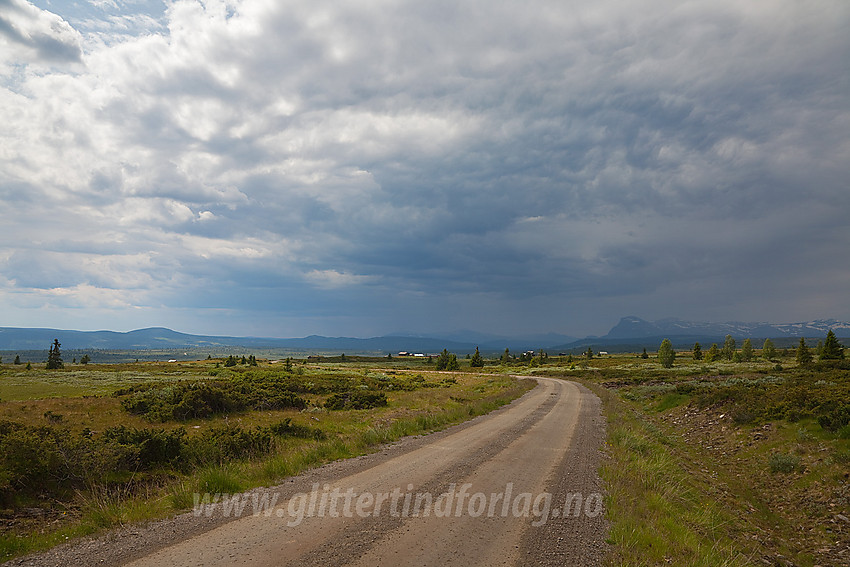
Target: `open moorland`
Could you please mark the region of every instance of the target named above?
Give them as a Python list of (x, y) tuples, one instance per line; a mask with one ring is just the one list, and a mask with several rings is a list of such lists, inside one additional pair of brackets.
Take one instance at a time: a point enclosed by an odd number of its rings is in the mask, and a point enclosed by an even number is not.
[(162, 517), (192, 507), (194, 493), (233, 493), (257, 486), (272, 484), (314, 465), (361, 454), (406, 435), (433, 431), (504, 405), (534, 385), (505, 375), (462, 372), (438, 373), (418, 361), (375, 368), (372, 360), (280, 361), (275, 364), (251, 358), (170, 363), (64, 365), (60, 370), (4, 364), (0, 376), (0, 560), (46, 548), (66, 540), (132, 522)]
[(585, 383), (603, 399), (608, 423), (607, 458), (601, 472), (608, 490), (606, 509), (610, 522), (608, 565), (718, 565), (837, 566), (850, 564), (850, 363), (840, 359), (798, 363), (794, 348), (775, 352), (769, 361), (757, 350), (747, 363), (738, 356), (707, 362), (693, 359), (692, 352), (679, 352), (672, 367), (665, 368), (653, 354), (644, 360), (640, 355), (574, 359), (569, 365), (536, 370), (545, 375), (565, 377)]
[(602, 399), (608, 423), (601, 475), (606, 487), (605, 512), (609, 525), (606, 565), (848, 565), (850, 558), (850, 364), (843, 360), (798, 359), (795, 349), (733, 351), (698, 360), (682, 350), (670, 361), (655, 353), (510, 356), (481, 361), (459, 360), (456, 371), (440, 371), (429, 360), (334, 358), (283, 361), (211, 359), (197, 362), (73, 365), (49, 372), (40, 365), (29, 370), (6, 364), (0, 376), (0, 507), (2, 514), (0, 557), (8, 558), (112, 527), (169, 515), (192, 507), (192, 493), (231, 493), (276, 482), (317, 464), (364, 453), (404, 435), (433, 431), (501, 406), (535, 385), (512, 376), (546, 376), (584, 383)]

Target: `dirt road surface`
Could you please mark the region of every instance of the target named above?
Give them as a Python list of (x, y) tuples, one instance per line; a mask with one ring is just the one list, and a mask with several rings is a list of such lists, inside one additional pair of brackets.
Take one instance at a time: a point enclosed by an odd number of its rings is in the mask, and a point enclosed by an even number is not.
[(106, 538), (57, 549), (43, 556), (14, 561), (10, 565), (129, 565), (133, 567), (256, 566), (535, 565), (601, 565), (606, 530), (600, 481), (597, 472), (605, 427), (598, 397), (576, 383), (537, 377), (538, 386), (507, 407), (439, 433), (405, 440), (373, 455), (339, 462), (300, 475), (275, 488), (232, 497), (211, 495), (209, 504), (190, 513), (143, 528), (130, 528)]

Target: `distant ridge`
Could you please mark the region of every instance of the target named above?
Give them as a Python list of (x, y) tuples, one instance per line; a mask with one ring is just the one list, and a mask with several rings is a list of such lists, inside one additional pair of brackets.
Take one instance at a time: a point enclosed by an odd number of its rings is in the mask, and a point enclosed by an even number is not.
[(842, 322), (832, 319), (823, 319), (800, 323), (782, 324), (734, 322), (717, 323), (695, 322), (672, 318), (663, 319), (656, 321), (647, 321), (635, 316), (624, 317), (605, 335), (605, 339), (628, 339), (663, 336), (691, 336), (724, 337), (728, 334), (738, 338), (772, 338), (825, 336), (830, 329), (839, 337), (850, 337), (850, 323)]
[(369, 338), (328, 337), (313, 335), (301, 338), (271, 338), (192, 335), (158, 327), (135, 330), (127, 332), (103, 331), (82, 331), (41, 328), (22, 328), (0, 327), (0, 349), (5, 351), (46, 350), (54, 339), (58, 339), (64, 349), (77, 350), (93, 349), (112, 350), (148, 350), (205, 349), (211, 352), (221, 349), (236, 347), (260, 349), (279, 349), (295, 351), (340, 352), (359, 354), (396, 353), (401, 350), (429, 353), (438, 352), (445, 348), (459, 352), (475, 351), (475, 344), (428, 337), (394, 337), (390, 336)]
[(580, 351), (591, 345), (603, 346), (613, 351), (630, 351), (657, 346), (661, 339), (668, 338), (678, 346), (697, 341), (708, 342), (720, 340), (728, 333), (737, 339), (750, 338), (792, 339), (798, 337), (823, 337), (832, 329), (839, 338), (850, 338), (850, 324), (832, 319), (816, 320), (804, 323), (781, 324), (732, 322), (722, 323), (691, 322), (678, 319), (645, 320), (635, 316), (623, 317), (605, 336), (581, 339), (552, 333), (510, 338), (467, 331), (430, 336), (419, 336), (399, 334), (368, 338), (310, 336), (299, 338), (272, 338), (194, 335), (159, 327), (140, 329), (127, 332), (105, 331), (84, 331), (37, 328), (0, 327), (0, 351), (46, 351), (54, 339), (59, 339), (63, 349), (77, 350), (172, 351), (193, 349), (213, 354), (237, 348), (275, 350), (303, 353), (338, 353), (376, 355), (396, 354), (401, 351), (434, 354), (445, 348), (458, 354), (473, 353), (476, 347), (486, 354), (501, 353), (507, 346), (513, 353), (543, 349), (551, 353)]

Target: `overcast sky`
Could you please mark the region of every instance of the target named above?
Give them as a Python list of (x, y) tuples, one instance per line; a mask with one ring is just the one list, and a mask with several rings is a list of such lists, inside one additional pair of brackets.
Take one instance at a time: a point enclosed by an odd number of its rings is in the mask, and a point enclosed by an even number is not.
[(547, 1), (99, 0), (88, 2), (0, 0), (0, 325), (123, 330), (159, 325), (194, 333), (272, 336), (337, 335), (358, 336), (467, 329), (503, 334), (546, 332), (602, 335), (624, 315), (722, 321), (794, 322), (818, 318), (850, 319), (850, 5), (846, 0)]

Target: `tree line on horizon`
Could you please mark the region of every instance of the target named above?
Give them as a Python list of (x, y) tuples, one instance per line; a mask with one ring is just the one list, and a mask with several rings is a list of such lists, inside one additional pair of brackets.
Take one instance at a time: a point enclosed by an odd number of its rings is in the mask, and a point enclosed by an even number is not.
[[(735, 339), (730, 335), (726, 335), (723, 346), (719, 347), (717, 343), (713, 343), (707, 352), (703, 352), (701, 344), (697, 341), (691, 350), (693, 360), (710, 363), (719, 360), (725, 360), (731, 362), (749, 362), (756, 356), (751, 339), (747, 338), (743, 342), (739, 351)], [(819, 361), (832, 361), (845, 360), (844, 348), (838, 340), (833, 331), (829, 330), (825, 340), (819, 340), (813, 355), (806, 342), (805, 338), (801, 337), (795, 352), (795, 358), (797, 363), (802, 366), (810, 365), (816, 356)], [(662, 342), (658, 350), (657, 356), (662, 365), (667, 368), (672, 367), (676, 357), (676, 353), (670, 340), (665, 338)], [(778, 352), (772, 340), (768, 338), (764, 342), (762, 348), (762, 357), (767, 360), (777, 360)], [(641, 358), (648, 358), (645, 348)]]

